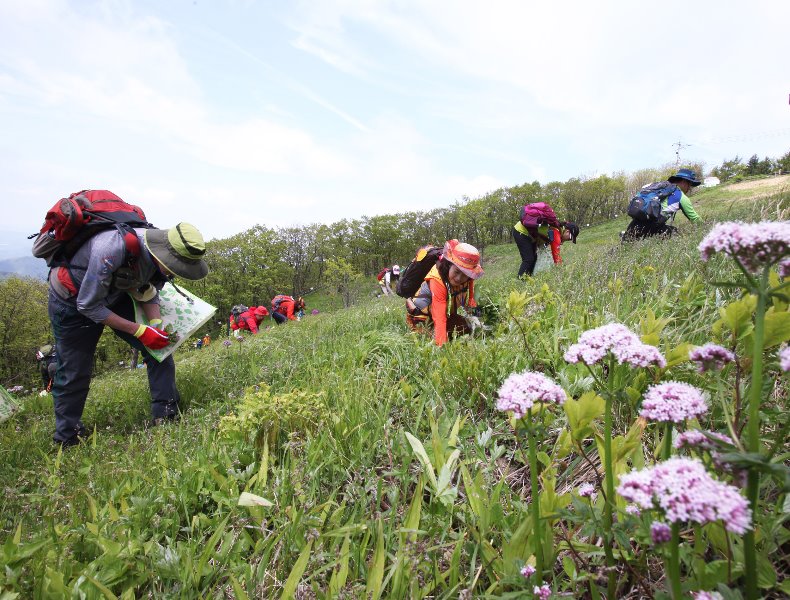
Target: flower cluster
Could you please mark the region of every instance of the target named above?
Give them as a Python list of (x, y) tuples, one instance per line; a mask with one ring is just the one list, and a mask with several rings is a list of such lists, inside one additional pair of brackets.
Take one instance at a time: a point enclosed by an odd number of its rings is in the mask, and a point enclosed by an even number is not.
[(651, 386), (644, 397), (640, 416), (653, 421), (681, 423), (687, 419), (697, 417), (707, 411), (707, 405), (700, 391), (689, 384), (673, 381), (663, 383)]
[(671, 539), (671, 529), (667, 524), (660, 521), (654, 521), (650, 527), (651, 539), (654, 545), (669, 542)]
[(531, 577), (535, 572), (536, 574), (536, 568), (530, 564), (526, 564), (521, 570), (520, 572), (523, 577), (527, 578)]
[(698, 364), (698, 371), (701, 373), (708, 371), (721, 370), (727, 363), (735, 361), (735, 354), (721, 346), (711, 343), (706, 343), (705, 345), (692, 349), (689, 353), (690, 360)]
[(713, 592), (705, 591), (699, 591), (691, 593), (693, 600), (723, 600), (723, 596), (718, 592), (712, 591)]
[(790, 371), (790, 345), (779, 352), (780, 367), (782, 371), (786, 372)]
[(544, 583), (540, 586), (534, 586), (533, 592), (536, 598), (540, 600), (548, 600), (551, 596), (552, 593), (549, 585)]
[(595, 495), (595, 491), (594, 486), (590, 483), (585, 483), (578, 486), (577, 492), (580, 497), (588, 497), (593, 498)]
[(652, 467), (622, 475), (617, 491), (623, 498), (646, 509), (657, 508), (663, 511), (666, 519), (672, 523), (690, 521), (702, 524), (721, 520), (728, 531), (740, 534), (751, 528), (751, 511), (745, 498), (741, 496), (735, 487), (712, 478), (699, 460), (675, 457)]
[(222, 342), (224, 347), (225, 347), (227, 348), (231, 346), (232, 342), (228, 339), (227, 339)]
[(526, 371), (522, 373), (513, 373), (504, 381), (498, 392), (498, 397), (496, 408), (501, 411), (512, 411), (515, 418), (521, 418), (526, 415), (535, 403), (554, 403), (561, 405), (565, 402), (566, 396), (565, 391), (550, 379), (539, 373)]
[(686, 447), (698, 447), (708, 450), (714, 449), (716, 445), (711, 438), (730, 445), (734, 445), (733, 440), (727, 435), (712, 431), (688, 430), (678, 435), (673, 444), (674, 448), (679, 449)]
[(570, 363), (582, 362), (590, 366), (598, 362), (610, 351), (620, 364), (627, 363), (636, 367), (646, 367), (651, 365), (666, 366), (666, 360), (655, 347), (642, 343), (639, 337), (622, 324), (614, 323), (583, 332), (577, 343), (570, 346), (564, 355), (564, 359)]
[(790, 270), (790, 223), (766, 221), (748, 224), (737, 222), (718, 223), (700, 243), (698, 248), (703, 261), (707, 261), (714, 253), (720, 252), (735, 258), (750, 273), (758, 273), (763, 267), (778, 263), (780, 275), (785, 276)]

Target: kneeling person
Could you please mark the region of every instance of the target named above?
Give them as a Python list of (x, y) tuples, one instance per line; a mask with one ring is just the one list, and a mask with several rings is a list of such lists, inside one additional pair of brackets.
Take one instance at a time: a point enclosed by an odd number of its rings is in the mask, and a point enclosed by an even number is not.
[(422, 324), (432, 327), (435, 344), (441, 347), (448, 339), (450, 334), (458, 335), (468, 333), (470, 330), (464, 318), (457, 313), (459, 307), (469, 310), (477, 306), (474, 296), (474, 281), (483, 275), (479, 252), (474, 246), (451, 239), (445, 245), (442, 256), (430, 270), (416, 295), (406, 300), (407, 310), (407, 322), (411, 328), (415, 329)]

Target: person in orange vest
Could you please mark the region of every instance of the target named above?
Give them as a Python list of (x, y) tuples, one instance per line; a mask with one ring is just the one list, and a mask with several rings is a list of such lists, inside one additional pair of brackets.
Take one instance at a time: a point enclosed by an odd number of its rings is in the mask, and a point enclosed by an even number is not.
[(265, 306), (259, 306), (250, 308), (241, 314), (238, 319), (234, 319), (232, 314), (230, 318), (230, 326), (231, 330), (235, 331), (237, 337), (241, 335), (241, 330), (248, 330), (253, 334), (257, 334), (259, 330), (259, 326), (265, 317), (269, 315), (269, 312)]
[(416, 295), (406, 300), (407, 310), (407, 323), (413, 331), (422, 326), (432, 327), (435, 344), (440, 346), (447, 342), (450, 335), (458, 335), (469, 333), (470, 329), (466, 321), (458, 312), (459, 306), (470, 312), (478, 306), (474, 297), (474, 282), (484, 274), (481, 264), (479, 251), (472, 245), (451, 240), (446, 243), (441, 257), (429, 272)]
[(290, 320), (298, 320), (296, 313), (305, 309), (305, 301), (300, 297), (296, 299), (290, 296), (284, 295), (277, 295), (272, 300), (272, 318), (276, 321), (278, 325)]

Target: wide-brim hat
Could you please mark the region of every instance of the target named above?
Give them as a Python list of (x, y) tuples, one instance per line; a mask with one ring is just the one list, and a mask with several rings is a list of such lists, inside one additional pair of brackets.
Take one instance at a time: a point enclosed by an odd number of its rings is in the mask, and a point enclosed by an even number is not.
[(677, 173), (668, 178), (669, 183), (675, 183), (679, 180), (686, 180), (694, 187), (701, 185), (703, 182), (697, 178), (696, 174), (692, 169), (680, 169)]
[(445, 245), (443, 252), (443, 258), (449, 261), (470, 278), (474, 280), (482, 276), (484, 272), (481, 266), (480, 253), (474, 246), (466, 243), (461, 243), (456, 240), (449, 240)]
[(209, 273), (209, 267), (203, 259), (205, 252), (205, 245), (202, 235), (197, 228), (188, 223), (183, 222), (167, 230), (147, 229), (144, 233), (144, 242), (146, 248), (152, 256), (176, 276), (191, 280), (198, 280), (203, 278)]

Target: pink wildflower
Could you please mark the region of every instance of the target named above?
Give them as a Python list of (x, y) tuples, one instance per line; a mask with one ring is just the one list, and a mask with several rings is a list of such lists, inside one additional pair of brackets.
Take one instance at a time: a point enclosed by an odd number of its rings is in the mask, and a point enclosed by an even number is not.
[(751, 528), (751, 512), (746, 501), (734, 486), (715, 480), (709, 475), (700, 461), (692, 459), (674, 457), (649, 468), (622, 475), (617, 491), (622, 497), (644, 509), (660, 509), (668, 522), (674, 523), (690, 521), (703, 524), (721, 520), (728, 531), (740, 534)]
[(705, 345), (692, 349), (689, 353), (689, 358), (694, 362), (698, 363), (698, 371), (701, 373), (714, 370), (721, 370), (726, 364), (735, 360), (735, 356), (732, 352), (721, 346), (707, 342)]
[(685, 383), (671, 381), (651, 386), (644, 397), (640, 416), (653, 421), (679, 423), (691, 418), (699, 416), (707, 411), (707, 405), (701, 393), (697, 388)]
[(693, 600), (723, 600), (723, 596), (719, 592), (711, 591), (699, 591), (691, 593)]
[(535, 403), (555, 403), (562, 406), (566, 398), (565, 390), (541, 373), (526, 371), (522, 373), (513, 373), (505, 380), (498, 392), (498, 397), (496, 408), (501, 411), (512, 411), (515, 418), (521, 418), (526, 415)]
[(790, 371), (790, 345), (779, 352), (780, 367), (782, 371), (786, 372)]
[(227, 348), (231, 346), (232, 342), (229, 340), (227, 339), (222, 342), (223, 344), (223, 346)]
[(586, 331), (580, 337), (578, 342), (570, 346), (563, 356), (568, 363), (576, 363), (580, 361), (588, 365), (592, 365), (598, 362), (610, 351), (620, 364), (627, 363), (636, 367), (646, 367), (654, 364), (662, 367), (666, 366), (666, 361), (659, 351), (655, 347), (642, 343), (639, 337), (622, 324), (614, 323)]
[(544, 583), (540, 586), (534, 586), (533, 592), (536, 598), (540, 600), (548, 600), (552, 595), (551, 589), (548, 584)]
[(625, 512), (630, 515), (636, 516), (640, 516), (641, 514), (639, 507), (634, 504), (628, 504), (625, 508)]
[(699, 447), (708, 450), (715, 448), (716, 444), (711, 438), (729, 445), (734, 445), (733, 441), (729, 436), (711, 431), (687, 430), (677, 436), (672, 445), (677, 449), (685, 447)]
[(780, 270), (786, 271), (789, 267), (787, 263), (790, 253), (790, 222), (763, 222), (747, 224), (738, 222), (730, 222), (717, 224), (700, 243), (698, 248), (703, 261), (707, 261), (714, 253), (723, 253), (739, 261), (747, 271), (754, 274), (759, 272), (762, 268), (780, 262)]
[(595, 489), (593, 485), (589, 483), (585, 483), (578, 486), (577, 492), (580, 497), (588, 497), (592, 498), (595, 494)]
[(529, 564), (526, 564), (521, 570), (520, 572), (523, 577), (528, 578), (532, 576), (536, 571), (535, 567)]
[(652, 544), (659, 544), (669, 542), (671, 539), (671, 528), (665, 523), (658, 521), (654, 521), (651, 525), (650, 529)]

